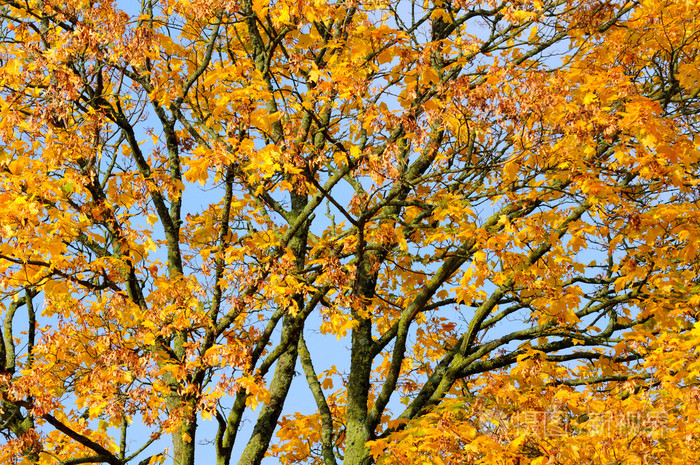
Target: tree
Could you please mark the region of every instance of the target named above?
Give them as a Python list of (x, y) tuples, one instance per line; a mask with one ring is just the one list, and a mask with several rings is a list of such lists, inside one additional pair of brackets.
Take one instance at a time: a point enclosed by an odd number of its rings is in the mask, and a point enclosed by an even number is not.
[[(205, 438), (219, 465), (260, 463), (267, 454), (284, 463), (363, 464), (376, 463), (666, 463), (698, 460), (698, 334), (700, 210), (698, 132), (700, 73), (698, 6), (694, 1), (380, 1), (144, 0), (138, 13), (128, 14), (112, 1), (4, 0), (0, 9), (0, 275), (3, 322), (0, 344), (0, 427), (5, 435), (1, 463), (194, 463), (195, 447)], [(317, 411), (282, 416), (294, 378), (306, 380)], [(620, 418), (631, 411), (645, 416), (623, 428), (595, 428), (604, 412)], [(526, 419), (556, 413), (544, 435)], [(251, 434), (238, 434), (244, 418), (254, 419)], [(169, 434), (172, 449), (152, 451)], [(213, 423), (216, 438), (201, 437)], [(331, 367), (323, 352), (342, 360)]]

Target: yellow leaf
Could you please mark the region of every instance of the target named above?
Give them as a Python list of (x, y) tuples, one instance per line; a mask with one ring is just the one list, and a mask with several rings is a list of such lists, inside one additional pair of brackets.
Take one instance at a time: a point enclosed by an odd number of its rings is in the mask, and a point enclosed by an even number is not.
[(598, 98), (594, 92), (589, 92), (583, 97), (582, 102), (585, 104), (590, 104), (596, 101), (597, 101)]
[(321, 385), (323, 389), (332, 389), (333, 387), (333, 382), (331, 378), (330, 377), (326, 377), (322, 382)]

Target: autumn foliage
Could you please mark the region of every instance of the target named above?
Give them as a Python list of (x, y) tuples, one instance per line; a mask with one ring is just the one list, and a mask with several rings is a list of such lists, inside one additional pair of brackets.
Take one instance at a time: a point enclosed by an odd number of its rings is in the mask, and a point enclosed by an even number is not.
[(133, 2), (70, 0), (2, 0), (0, 12), (0, 464), (176, 464), (212, 463), (413, 464), (663, 464), (700, 462), (700, 323), (700, 118), (700, 4), (695, 0), (580, 1), (238, 0), (169, 0)]

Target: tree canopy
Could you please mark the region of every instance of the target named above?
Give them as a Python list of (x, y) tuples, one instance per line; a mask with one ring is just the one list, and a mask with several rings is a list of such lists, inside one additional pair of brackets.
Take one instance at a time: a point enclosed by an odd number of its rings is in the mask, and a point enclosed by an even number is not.
[[(699, 112), (700, 108), (700, 4), (694, 0), (529, 1), (427, 0), (142, 0), (137, 12), (111, 0), (3, 0), (0, 4), (0, 439), (0, 463), (192, 465), (201, 448), (216, 464), (303, 463), (331, 465), (442, 463), (457, 464), (692, 463), (700, 461), (699, 314), (700, 187)], [(301, 390), (315, 402), (314, 409), (294, 413)]]

